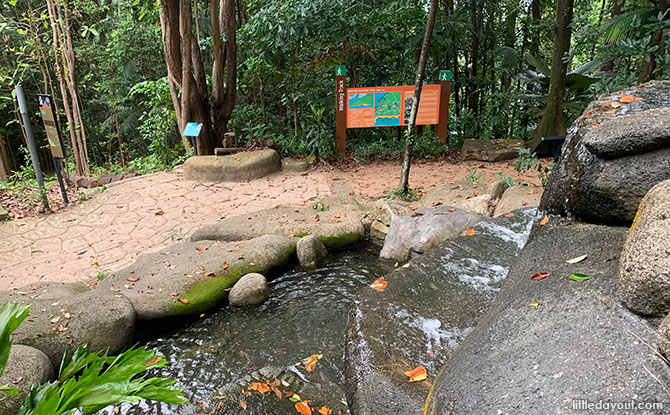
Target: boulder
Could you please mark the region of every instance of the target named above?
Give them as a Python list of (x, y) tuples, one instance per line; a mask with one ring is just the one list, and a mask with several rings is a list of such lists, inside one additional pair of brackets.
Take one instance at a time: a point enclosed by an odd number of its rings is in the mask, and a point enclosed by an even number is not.
[(0, 206), (0, 222), (9, 218), (9, 213), (4, 207)]
[(497, 139), (493, 140), (477, 139), (465, 139), (462, 149), (462, 155), (464, 160), (474, 160), (492, 162), (507, 160), (516, 158), (518, 154), (518, 148), (522, 148), (525, 143), (521, 140), (515, 140)]
[(177, 316), (197, 315), (215, 307), (227, 298), (228, 290), (244, 275), (255, 272), (265, 274), (288, 263), (295, 253), (296, 242), (295, 238), (273, 235), (266, 235), (254, 239), (231, 242), (207, 241), (178, 243), (167, 247), (157, 252), (141, 255), (134, 264), (109, 276), (95, 288), (107, 292), (119, 292), (128, 298), (137, 312), (138, 319), (151, 320)]
[(318, 236), (314, 235), (309, 235), (299, 239), (296, 245), (296, 251), (299, 262), (304, 270), (309, 270), (317, 269), (326, 257), (328, 252), (325, 246)]
[(663, 355), (670, 359), (670, 314), (668, 314), (662, 322), (659, 328), (657, 342), (660, 350)]
[(89, 188), (93, 188), (100, 187), (101, 185), (96, 178), (87, 178), (85, 177), (78, 181), (77, 182), (77, 187)]
[[(666, 402), (668, 396), (662, 384), (669, 384), (670, 368), (646, 345), (654, 343), (656, 332), (648, 322), (624, 308), (616, 297), (617, 261), (628, 229), (564, 221), (552, 218), (545, 226), (539, 227), (511, 269), (497, 297), (477, 326), (451, 356), (435, 381), (427, 400), (425, 414), (546, 414), (573, 413), (580, 400), (591, 402)], [(588, 281), (578, 282), (569, 278), (574, 272), (593, 276)], [(549, 277), (533, 281), (530, 277), (539, 272), (551, 272)], [(587, 259), (575, 264), (567, 264), (566, 260), (587, 254)]]
[(324, 198), (322, 202), (326, 210), (316, 210), (311, 207), (281, 207), (268, 209), (224, 219), (215, 224), (206, 226), (195, 231), (191, 237), (192, 241), (208, 240), (235, 241), (242, 239), (249, 239), (268, 234), (292, 237), (302, 237), (308, 235), (317, 235), (328, 249), (342, 249), (358, 243), (365, 235), (365, 229), (361, 221), (367, 215), (362, 206), (352, 198), (348, 197), (332, 197)]
[(418, 204), (423, 207), (432, 207), (444, 204), (460, 208), (464, 210), (473, 212), (489, 216), (492, 210), (491, 205), (491, 201), (500, 197), (508, 186), (502, 179), (497, 179), (489, 183), (474, 182), (469, 180), (460, 180), (434, 188), (425, 195), (424, 195)]
[(629, 232), (620, 260), (618, 293), (621, 300), (628, 308), (638, 313), (649, 315), (663, 316), (670, 312), (670, 179), (654, 186), (644, 198), (640, 204), (635, 220)]
[(482, 215), (447, 206), (439, 206), (434, 208), (419, 209), (414, 212), (395, 216), (392, 221), (382, 249), (379, 256), (383, 259), (405, 261), (409, 259), (411, 254), (422, 254), (446, 240), (455, 237), (464, 230), (471, 227), (483, 219)]
[(509, 213), (515, 210), (527, 207), (537, 207), (540, 203), (543, 192), (542, 188), (523, 186), (512, 186), (505, 191), (500, 199), (496, 203), (493, 217), (498, 217)]
[(309, 165), (306, 160), (287, 158), (283, 158), (281, 161), (281, 167), (283, 172), (293, 174), (297, 174), (302, 173), (309, 170)]
[(400, 202), (394, 200), (388, 199), (381, 199), (376, 201), (374, 205), (374, 216), (376, 220), (389, 227), (394, 216), (403, 213), (409, 212), (409, 208), (404, 204)]
[(118, 293), (107, 290), (90, 290), (86, 285), (79, 283), (36, 283), (16, 290), (0, 292), (0, 303), (10, 301), (33, 305), (30, 314), (24, 323), (17, 328), (13, 335), (13, 343), (31, 346), (40, 350), (47, 355), (55, 368), (60, 367), (62, 357), (66, 350), (72, 351), (85, 344), (89, 350), (95, 351), (109, 349), (110, 354), (118, 353), (131, 343), (135, 324), (135, 312), (129, 300)]
[[(670, 103), (670, 81), (653, 81), (635, 89), (604, 95), (590, 104), (582, 115), (569, 130), (562, 151), (562, 155), (547, 183), (540, 207), (550, 212), (595, 223), (629, 225), (633, 220), (640, 201), (653, 186), (662, 181), (670, 179), (670, 122), (668, 118)], [(623, 94), (634, 97), (633, 102), (619, 102)]]
[(13, 345), (10, 350), (9, 357), (5, 370), (0, 378), (0, 385), (10, 385), (18, 390), (19, 395), (7, 395), (5, 400), (0, 402), (0, 415), (14, 415), (18, 413), (32, 387), (54, 380), (54, 370), (52, 364), (47, 356), (39, 350), (28, 346), (20, 345)]
[[(365, 286), (358, 294), (351, 309), (347, 330), (345, 365), (345, 384), (352, 414), (420, 414), (432, 381), (453, 352), (473, 329), (492, 302), (507, 272), (524, 245), (535, 215), (533, 210), (520, 211), (513, 218), (485, 219), (474, 227), (476, 235), (459, 237), (444, 242), (429, 252), (413, 259), (406, 265), (385, 276), (389, 284), (382, 293)], [(410, 384), (404, 373), (421, 364), (427, 369), (429, 380)]]
[(223, 156), (195, 156), (190, 158), (184, 163), (183, 168), (184, 178), (187, 180), (196, 180), (200, 182), (226, 182), (247, 181), (264, 177), (279, 171), (281, 167), (279, 154), (274, 150), (267, 149), (259, 151), (244, 152)]
[(233, 306), (240, 307), (244, 306), (261, 304), (269, 297), (270, 291), (268, 287), (266, 279), (262, 274), (256, 273), (248, 273), (238, 280), (229, 292), (229, 303)]
[(388, 233), (391, 228), (380, 221), (376, 220), (371, 224), (370, 231), (370, 237), (381, 240), (385, 240)]

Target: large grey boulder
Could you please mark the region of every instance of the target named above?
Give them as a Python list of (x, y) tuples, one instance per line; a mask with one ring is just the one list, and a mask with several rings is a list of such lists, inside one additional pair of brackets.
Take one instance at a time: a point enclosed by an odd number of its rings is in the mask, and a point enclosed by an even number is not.
[(32, 387), (54, 380), (54, 370), (48, 357), (41, 351), (31, 347), (22, 345), (13, 345), (10, 350), (9, 357), (5, 370), (0, 378), (0, 385), (9, 385), (17, 389), (19, 393), (18, 395), (7, 395), (5, 400), (0, 403), (0, 415), (14, 415), (18, 413)]
[(473, 160), (493, 162), (512, 159), (516, 158), (518, 154), (518, 148), (523, 147), (524, 142), (520, 140), (513, 140), (497, 139), (493, 140), (477, 139), (465, 139), (462, 149), (462, 155), (464, 160)]
[(231, 288), (242, 276), (252, 272), (265, 273), (285, 265), (295, 255), (296, 239), (275, 235), (267, 235), (249, 240), (230, 242), (206, 241), (178, 243), (156, 252), (141, 255), (134, 264), (113, 274), (100, 283), (96, 290), (119, 292), (128, 298), (137, 312), (138, 319), (149, 320), (185, 315), (196, 315), (215, 307), (227, 298), (227, 289)]
[(446, 240), (454, 237), (484, 219), (482, 215), (446, 206), (440, 206), (433, 208), (418, 209), (414, 212), (395, 216), (392, 221), (382, 249), (379, 256), (383, 259), (405, 261), (413, 254), (422, 254)]
[(274, 150), (270, 149), (250, 152), (241, 152), (224, 156), (195, 156), (188, 159), (183, 166), (183, 172), (185, 180), (195, 180), (202, 182), (246, 181), (264, 177), (277, 172), (281, 169), (280, 155)]
[(433, 207), (441, 205), (447, 205), (489, 216), (489, 210), (490, 202), (501, 197), (503, 193), (507, 188), (507, 184), (502, 179), (496, 179), (488, 183), (478, 181), (464, 180), (460, 180), (434, 188), (424, 195), (419, 202), (420, 207)]
[(659, 328), (657, 341), (660, 350), (662, 354), (666, 355), (666, 358), (670, 359), (670, 314), (668, 314), (662, 322)]
[[(650, 323), (624, 308), (616, 297), (617, 261), (628, 229), (561, 221), (553, 217), (545, 226), (539, 228), (511, 269), (495, 301), (475, 329), (452, 355), (436, 380), (426, 404), (426, 414), (566, 414), (574, 412), (573, 402), (583, 399), (592, 402), (666, 402), (668, 397), (662, 385), (670, 383), (670, 369), (647, 344), (653, 346), (657, 334)], [(593, 276), (589, 281), (577, 282), (568, 278), (575, 272)], [(551, 272), (549, 277), (533, 281), (530, 277), (539, 272)], [(565, 261), (587, 254), (588, 258), (574, 265)]]
[(192, 241), (210, 240), (227, 241), (236, 241), (242, 239), (249, 239), (268, 234), (273, 235), (281, 235), (289, 237), (300, 237), (308, 235), (317, 235), (327, 248), (341, 249), (358, 243), (365, 235), (365, 228), (362, 223), (363, 218), (367, 215), (364, 209), (354, 198), (348, 197), (326, 197), (322, 201), (325, 210), (317, 210), (310, 207), (281, 207), (261, 210), (256, 212), (224, 219), (217, 223), (203, 227), (194, 232), (191, 237)]
[[(569, 130), (566, 141), (562, 149), (562, 156), (550, 177), (540, 207), (552, 213), (573, 217), (596, 223), (617, 224), (628, 224), (633, 221), (637, 207), (644, 195), (656, 184), (670, 178), (670, 122), (668, 117), (670, 104), (670, 81), (653, 81), (640, 88), (602, 96), (588, 106), (584, 113)], [(623, 94), (636, 96), (635, 102), (618, 102)]]
[(250, 273), (239, 279), (232, 288), (229, 293), (229, 301), (230, 305), (238, 307), (261, 304), (269, 297), (270, 291), (268, 287), (266, 279), (262, 274), (256, 273)]
[[(389, 284), (382, 293), (366, 287), (359, 292), (350, 311), (346, 343), (345, 384), (352, 414), (420, 414), (432, 381), (452, 353), (473, 329), (492, 302), (508, 270), (521, 250), (529, 233), (531, 221), (535, 218), (534, 210), (518, 211), (513, 218), (487, 219), (474, 226), (475, 235), (460, 237), (444, 242), (429, 252), (413, 259), (409, 263), (385, 277)], [(421, 364), (427, 369), (429, 380), (410, 384), (404, 373)]]
[(318, 268), (322, 262), (327, 257), (328, 252), (325, 246), (318, 236), (314, 235), (308, 235), (299, 240), (296, 245), (296, 251), (299, 262), (304, 270), (312, 270)]
[(395, 200), (387, 199), (380, 199), (375, 202), (374, 207), (374, 219), (384, 225), (389, 226), (394, 216), (400, 214), (409, 212), (409, 208), (405, 204)]
[(60, 367), (62, 357), (66, 350), (74, 350), (80, 346), (86, 345), (89, 350), (96, 351), (109, 349), (110, 354), (118, 353), (131, 343), (135, 324), (135, 310), (128, 299), (118, 293), (107, 290), (90, 290), (83, 283), (37, 283), (15, 290), (0, 292), (0, 304), (9, 301), (33, 305), (29, 315), (13, 334), (13, 343), (31, 346), (44, 352), (50, 359), (54, 367)]
[(670, 180), (655, 185), (644, 198), (640, 204), (637, 215), (628, 235), (620, 260), (618, 293), (623, 303), (630, 309), (640, 314), (663, 316), (670, 311)]

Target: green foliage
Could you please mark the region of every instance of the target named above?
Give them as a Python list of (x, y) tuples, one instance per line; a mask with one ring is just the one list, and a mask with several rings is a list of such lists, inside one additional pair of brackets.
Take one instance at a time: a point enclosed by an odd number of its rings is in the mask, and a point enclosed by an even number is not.
[(413, 188), (409, 188), (406, 192), (402, 190), (404, 189), (393, 187), (387, 197), (392, 200), (397, 199), (408, 201), (413, 201), (417, 199), (419, 195), (418, 189)]
[(183, 228), (179, 227), (181, 228), (177, 228), (166, 231), (167, 234), (169, 235), (170, 239), (173, 243), (175, 242), (179, 242), (183, 241), (185, 236), (183, 230)]
[(539, 173), (534, 177), (540, 178), (543, 185), (547, 183), (551, 171), (553, 167), (553, 162), (550, 167), (543, 166), (541, 161), (536, 155), (531, 153), (531, 149), (527, 148), (521, 148), (517, 147), (518, 155), (515, 161), (516, 164), (515, 169), (519, 172), (530, 171), (534, 170)]
[(71, 357), (67, 352), (63, 358), (58, 379), (32, 389), (20, 411), (20, 415), (45, 415), (74, 414), (80, 408), (83, 415), (89, 415), (109, 405), (124, 402), (133, 402), (145, 399), (173, 403), (186, 403), (180, 389), (175, 387), (173, 380), (151, 377), (146, 375), (145, 371), (166, 366), (165, 360), (154, 352), (145, 348), (131, 348), (117, 356), (108, 356), (106, 352), (90, 352), (80, 346)]
[(477, 174), (475, 168), (472, 168), (467, 170), (467, 174), (465, 178), (469, 181), (475, 186), (477, 185), (482, 176), (482, 174)]
[(312, 208), (315, 210), (321, 211), (325, 211), (329, 209), (329, 205), (325, 204), (321, 199), (317, 193), (317, 195), (315, 200), (312, 204)]
[[(10, 339), (10, 336), (26, 318), (30, 311), (31, 307), (18, 303), (5, 302), (0, 308), (0, 375), (3, 373), (6, 367), (12, 343)], [(0, 395), (3, 394), (18, 395), (17, 389), (8, 385), (4, 385), (0, 387)], [(5, 399), (0, 397), (0, 401)]]

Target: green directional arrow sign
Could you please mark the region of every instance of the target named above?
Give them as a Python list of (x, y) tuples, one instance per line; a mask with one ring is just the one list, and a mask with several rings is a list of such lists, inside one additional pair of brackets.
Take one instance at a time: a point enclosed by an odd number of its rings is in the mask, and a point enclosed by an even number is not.
[(346, 66), (344, 65), (337, 65), (336, 68), (336, 75), (339, 76), (346, 76)]
[(440, 70), (439, 75), (439, 80), (442, 81), (451, 81), (452, 79), (452, 72), (449, 70)]

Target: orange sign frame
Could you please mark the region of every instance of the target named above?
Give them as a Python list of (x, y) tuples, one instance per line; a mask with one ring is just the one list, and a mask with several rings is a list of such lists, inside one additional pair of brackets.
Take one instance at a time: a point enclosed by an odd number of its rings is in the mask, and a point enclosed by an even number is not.
[[(347, 88), (344, 101), (346, 106), (346, 128), (365, 128), (391, 126), (407, 126), (412, 104), (411, 99), (414, 95), (415, 86), (396, 86), (389, 87)], [(441, 85), (422, 85), (421, 98), (416, 120), (416, 125), (424, 125), (439, 124), (440, 114)]]

